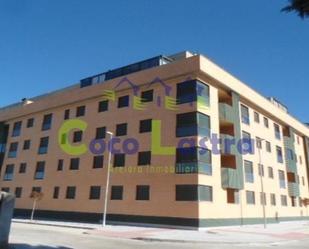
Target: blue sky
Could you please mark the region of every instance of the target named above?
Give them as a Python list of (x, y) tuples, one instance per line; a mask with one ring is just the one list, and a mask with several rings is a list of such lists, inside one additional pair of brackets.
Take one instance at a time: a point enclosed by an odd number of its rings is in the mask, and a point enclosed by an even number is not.
[(236, 1), (224, 0), (219, 1), (207, 0), (134, 0), (130, 1), (74, 0), (0, 0), (0, 106), (8, 105), (25, 97), (31, 97), (76, 83), (82, 78), (159, 54), (171, 54), (185, 49), (204, 54), (231, 73), (261, 93), (266, 96), (274, 96), (289, 107), (290, 112), (301, 120), (309, 122), (308, 102), (309, 82), (309, 48), (309, 20), (302, 20), (294, 14), (281, 13), (280, 9), (288, 3), (284, 0), (240, 0)]

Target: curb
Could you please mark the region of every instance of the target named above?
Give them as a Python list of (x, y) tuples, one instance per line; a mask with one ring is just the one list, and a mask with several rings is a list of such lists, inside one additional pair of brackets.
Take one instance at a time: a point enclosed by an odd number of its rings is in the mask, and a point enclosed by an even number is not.
[(71, 225), (61, 224), (62, 225), (58, 224), (44, 223), (39, 222), (23, 221), (17, 220), (13, 220), (12, 223), (28, 224), (37, 225), (45, 226), (62, 227), (68, 228), (81, 229), (90, 230), (94, 230), (97, 228), (89, 227), (86, 226), (84, 227)]
[[(186, 240), (168, 239), (150, 238), (137, 237), (135, 238), (131, 238), (132, 240), (136, 240), (140, 241), (149, 242), (176, 243), (181, 243), (200, 244), (205, 244), (218, 245), (219, 242), (220, 244), (221, 245), (247, 245), (251, 243), (243, 242), (238, 241), (240, 242), (219, 241), (203, 241), (197, 240), (199, 241), (193, 240)], [(268, 243), (266, 242), (262, 243), (264, 242), (253, 243), (256, 245), (268, 245), (272, 246), (272, 244), (280, 243), (280, 241), (274, 241)]]

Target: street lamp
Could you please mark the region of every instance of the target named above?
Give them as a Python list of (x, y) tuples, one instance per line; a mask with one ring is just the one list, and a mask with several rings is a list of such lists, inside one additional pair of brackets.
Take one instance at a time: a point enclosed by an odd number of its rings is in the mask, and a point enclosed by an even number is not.
[[(261, 151), (261, 143), (258, 147), (259, 162), (259, 166), (260, 176), (261, 186), (262, 200), (263, 214), (264, 228), (268, 227), (267, 226), (265, 205), (266, 199), (266, 194), (264, 192), (263, 178), (264, 168), (262, 168)], [(266, 139), (259, 139), (260, 143)]]
[(111, 161), (112, 149), (112, 145), (113, 133), (109, 131), (105, 132), (110, 135), (109, 150), (108, 160), (107, 173), (106, 182), (105, 195), (104, 206), (103, 221), (102, 226), (105, 227), (106, 225), (106, 215), (107, 209), (108, 193), (109, 187), (110, 173)]

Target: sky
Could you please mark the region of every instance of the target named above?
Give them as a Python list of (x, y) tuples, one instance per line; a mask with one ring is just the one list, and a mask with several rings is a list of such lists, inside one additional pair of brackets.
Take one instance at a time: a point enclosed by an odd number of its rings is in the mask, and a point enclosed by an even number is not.
[(167, 55), (187, 50), (203, 54), (244, 82), (265, 96), (274, 96), (287, 106), (290, 113), (304, 122), (309, 122), (308, 102), (309, 82), (309, 19), (303, 20), (293, 13), (283, 13), (279, 10), (287, 4), (287, 0), (222, 0), (218, 1), (208, 0), (116, 0), (110, 1), (94, 0), (0, 0), (0, 107), (20, 101), (24, 97), (29, 98), (73, 84), (86, 77), (158, 55)]

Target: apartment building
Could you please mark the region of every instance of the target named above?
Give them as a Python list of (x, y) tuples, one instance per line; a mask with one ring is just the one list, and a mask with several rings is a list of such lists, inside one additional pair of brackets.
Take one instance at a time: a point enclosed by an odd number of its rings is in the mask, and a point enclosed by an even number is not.
[(16, 194), (15, 217), (30, 216), (33, 203), (32, 192), (40, 192), (42, 197), (37, 203), (36, 218), (43, 218), (95, 222), (101, 222), (105, 198), (108, 169), (110, 167), (110, 177), (107, 200), (107, 222), (138, 223), (200, 228), (209, 226), (262, 223), (265, 214), (268, 223), (309, 218), (307, 204), (309, 197), (308, 179), (309, 161), (309, 127), (289, 114), (287, 108), (274, 98), (265, 98), (202, 55), (183, 52), (172, 56), (159, 56), (87, 78), (70, 87), (33, 98), (24, 99), (20, 102), (0, 109), (0, 166), (1, 172), (0, 189)]

